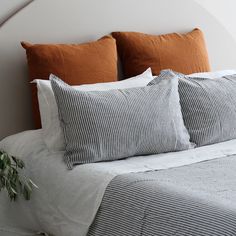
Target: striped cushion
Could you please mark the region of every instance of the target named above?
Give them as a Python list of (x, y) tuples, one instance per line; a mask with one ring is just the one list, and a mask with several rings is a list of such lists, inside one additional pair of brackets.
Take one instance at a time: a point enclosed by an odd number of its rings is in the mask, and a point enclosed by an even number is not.
[(225, 141), (236, 138), (236, 75), (230, 75), (215, 79), (201, 78), (190, 77), (182, 74), (170, 71), (163, 71), (162, 73), (174, 78), (179, 77), (179, 88), (180, 100), (184, 121), (191, 137), (191, 141), (197, 144), (197, 146), (201, 146)]
[(178, 87), (178, 79), (170, 80), (165, 80), (162, 78), (156, 79), (157, 85), (135, 88), (118, 90), (86, 92), (76, 90), (54, 76), (51, 79), (51, 84), (57, 101), (60, 119), (64, 134), (66, 146), (65, 161), (70, 169), (76, 164), (115, 160), (138, 155), (143, 155), (188, 149), (192, 146), (189, 140), (189, 135), (184, 125), (179, 102)]

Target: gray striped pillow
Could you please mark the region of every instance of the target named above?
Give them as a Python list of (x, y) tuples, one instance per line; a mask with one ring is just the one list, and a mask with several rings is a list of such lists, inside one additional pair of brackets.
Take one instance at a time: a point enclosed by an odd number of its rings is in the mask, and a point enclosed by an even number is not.
[(168, 78), (176, 78), (176, 75), (179, 79), (179, 90), (180, 100), (184, 121), (190, 135), (191, 141), (200, 146), (226, 141), (236, 138), (236, 74), (214, 79), (190, 77), (176, 72), (168, 71), (163, 71), (162, 74), (168, 74)]
[(170, 80), (165, 80), (162, 78), (156, 79), (157, 85), (143, 87), (118, 90), (85, 92), (76, 90), (59, 79), (54, 76), (50, 79), (57, 103), (59, 112), (59, 116), (63, 130), (66, 144), (65, 161), (70, 169), (76, 164), (89, 163), (103, 161), (115, 160), (138, 155), (143, 155), (183, 150), (193, 147), (189, 141), (189, 135), (184, 125), (179, 102), (178, 87), (178, 79)]

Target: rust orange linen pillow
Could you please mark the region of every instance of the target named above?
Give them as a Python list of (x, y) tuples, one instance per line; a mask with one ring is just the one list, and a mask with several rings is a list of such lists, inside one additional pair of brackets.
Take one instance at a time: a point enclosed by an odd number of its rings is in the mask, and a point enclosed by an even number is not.
[(116, 40), (119, 53), (123, 67), (125, 78), (139, 74), (149, 67), (151, 67), (153, 74), (158, 75), (162, 69), (171, 69), (185, 74), (189, 74), (199, 72), (206, 72), (210, 71), (209, 60), (203, 33), (200, 29), (195, 29), (187, 34), (181, 34), (175, 33), (163, 35), (151, 35), (135, 32), (113, 32), (112, 35)]
[[(32, 44), (25, 42), (20, 43), (26, 49), (29, 71), (30, 81), (37, 79), (49, 79), (49, 75), (52, 73), (63, 79), (67, 83), (71, 85), (77, 85), (104, 82), (111, 82), (117, 80), (117, 55), (115, 39), (109, 36), (106, 36), (97, 41), (81, 44)], [(40, 116), (38, 102), (36, 85), (32, 85), (33, 112), (36, 128), (40, 128), (41, 126)]]

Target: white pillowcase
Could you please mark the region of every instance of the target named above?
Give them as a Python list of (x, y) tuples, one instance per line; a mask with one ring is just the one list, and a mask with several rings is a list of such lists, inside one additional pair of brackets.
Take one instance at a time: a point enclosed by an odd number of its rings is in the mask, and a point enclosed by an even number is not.
[(196, 73), (188, 75), (188, 76), (193, 77), (200, 77), (214, 79), (214, 78), (218, 78), (228, 75), (236, 74), (236, 70), (221, 70), (223, 71), (210, 72)]
[[(61, 151), (65, 150), (65, 146), (64, 141), (63, 132), (61, 128), (59, 119), (58, 114), (58, 110), (56, 102), (53, 91), (51, 87), (51, 84), (49, 80), (34, 80), (33, 82), (37, 83), (38, 93), (38, 97), (40, 113), (42, 125), (43, 135), (44, 141), (48, 149), (52, 152)], [(108, 83), (100, 83), (83, 85), (77, 86), (72, 86), (76, 89), (82, 91), (103, 91), (115, 89), (121, 89), (146, 86), (149, 82), (153, 80), (151, 68), (149, 68), (142, 74), (132, 78), (121, 81), (112, 82)]]

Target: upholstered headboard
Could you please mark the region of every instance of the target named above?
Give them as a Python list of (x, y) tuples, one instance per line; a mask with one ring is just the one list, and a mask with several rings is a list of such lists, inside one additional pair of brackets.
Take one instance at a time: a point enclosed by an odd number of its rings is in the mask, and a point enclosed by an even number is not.
[[(0, 123), (0, 138), (21, 131), (33, 128), (33, 124), (31, 110), (31, 103), (30, 88), (28, 83), (28, 79), (25, 52), (20, 45), (20, 41), (24, 40), (35, 43), (68, 43), (72, 42), (76, 43), (90, 41), (98, 38), (113, 31), (138, 31), (155, 34), (159, 34), (177, 31), (178, 32), (184, 32), (196, 27), (201, 28), (205, 34), (213, 70), (222, 69), (236, 68), (236, 62), (230, 55), (236, 55), (236, 44), (231, 36), (218, 21), (194, 1), (184, 0), (174, 1), (170, 0), (71, 0), (35, 0), (19, 11), (7, 11), (10, 13), (17, 13), (0, 27), (0, 106), (1, 110)], [(20, 0), (21, 7), (30, 2)], [(6, 20), (9, 15), (5, 15), (2, 19)]]

